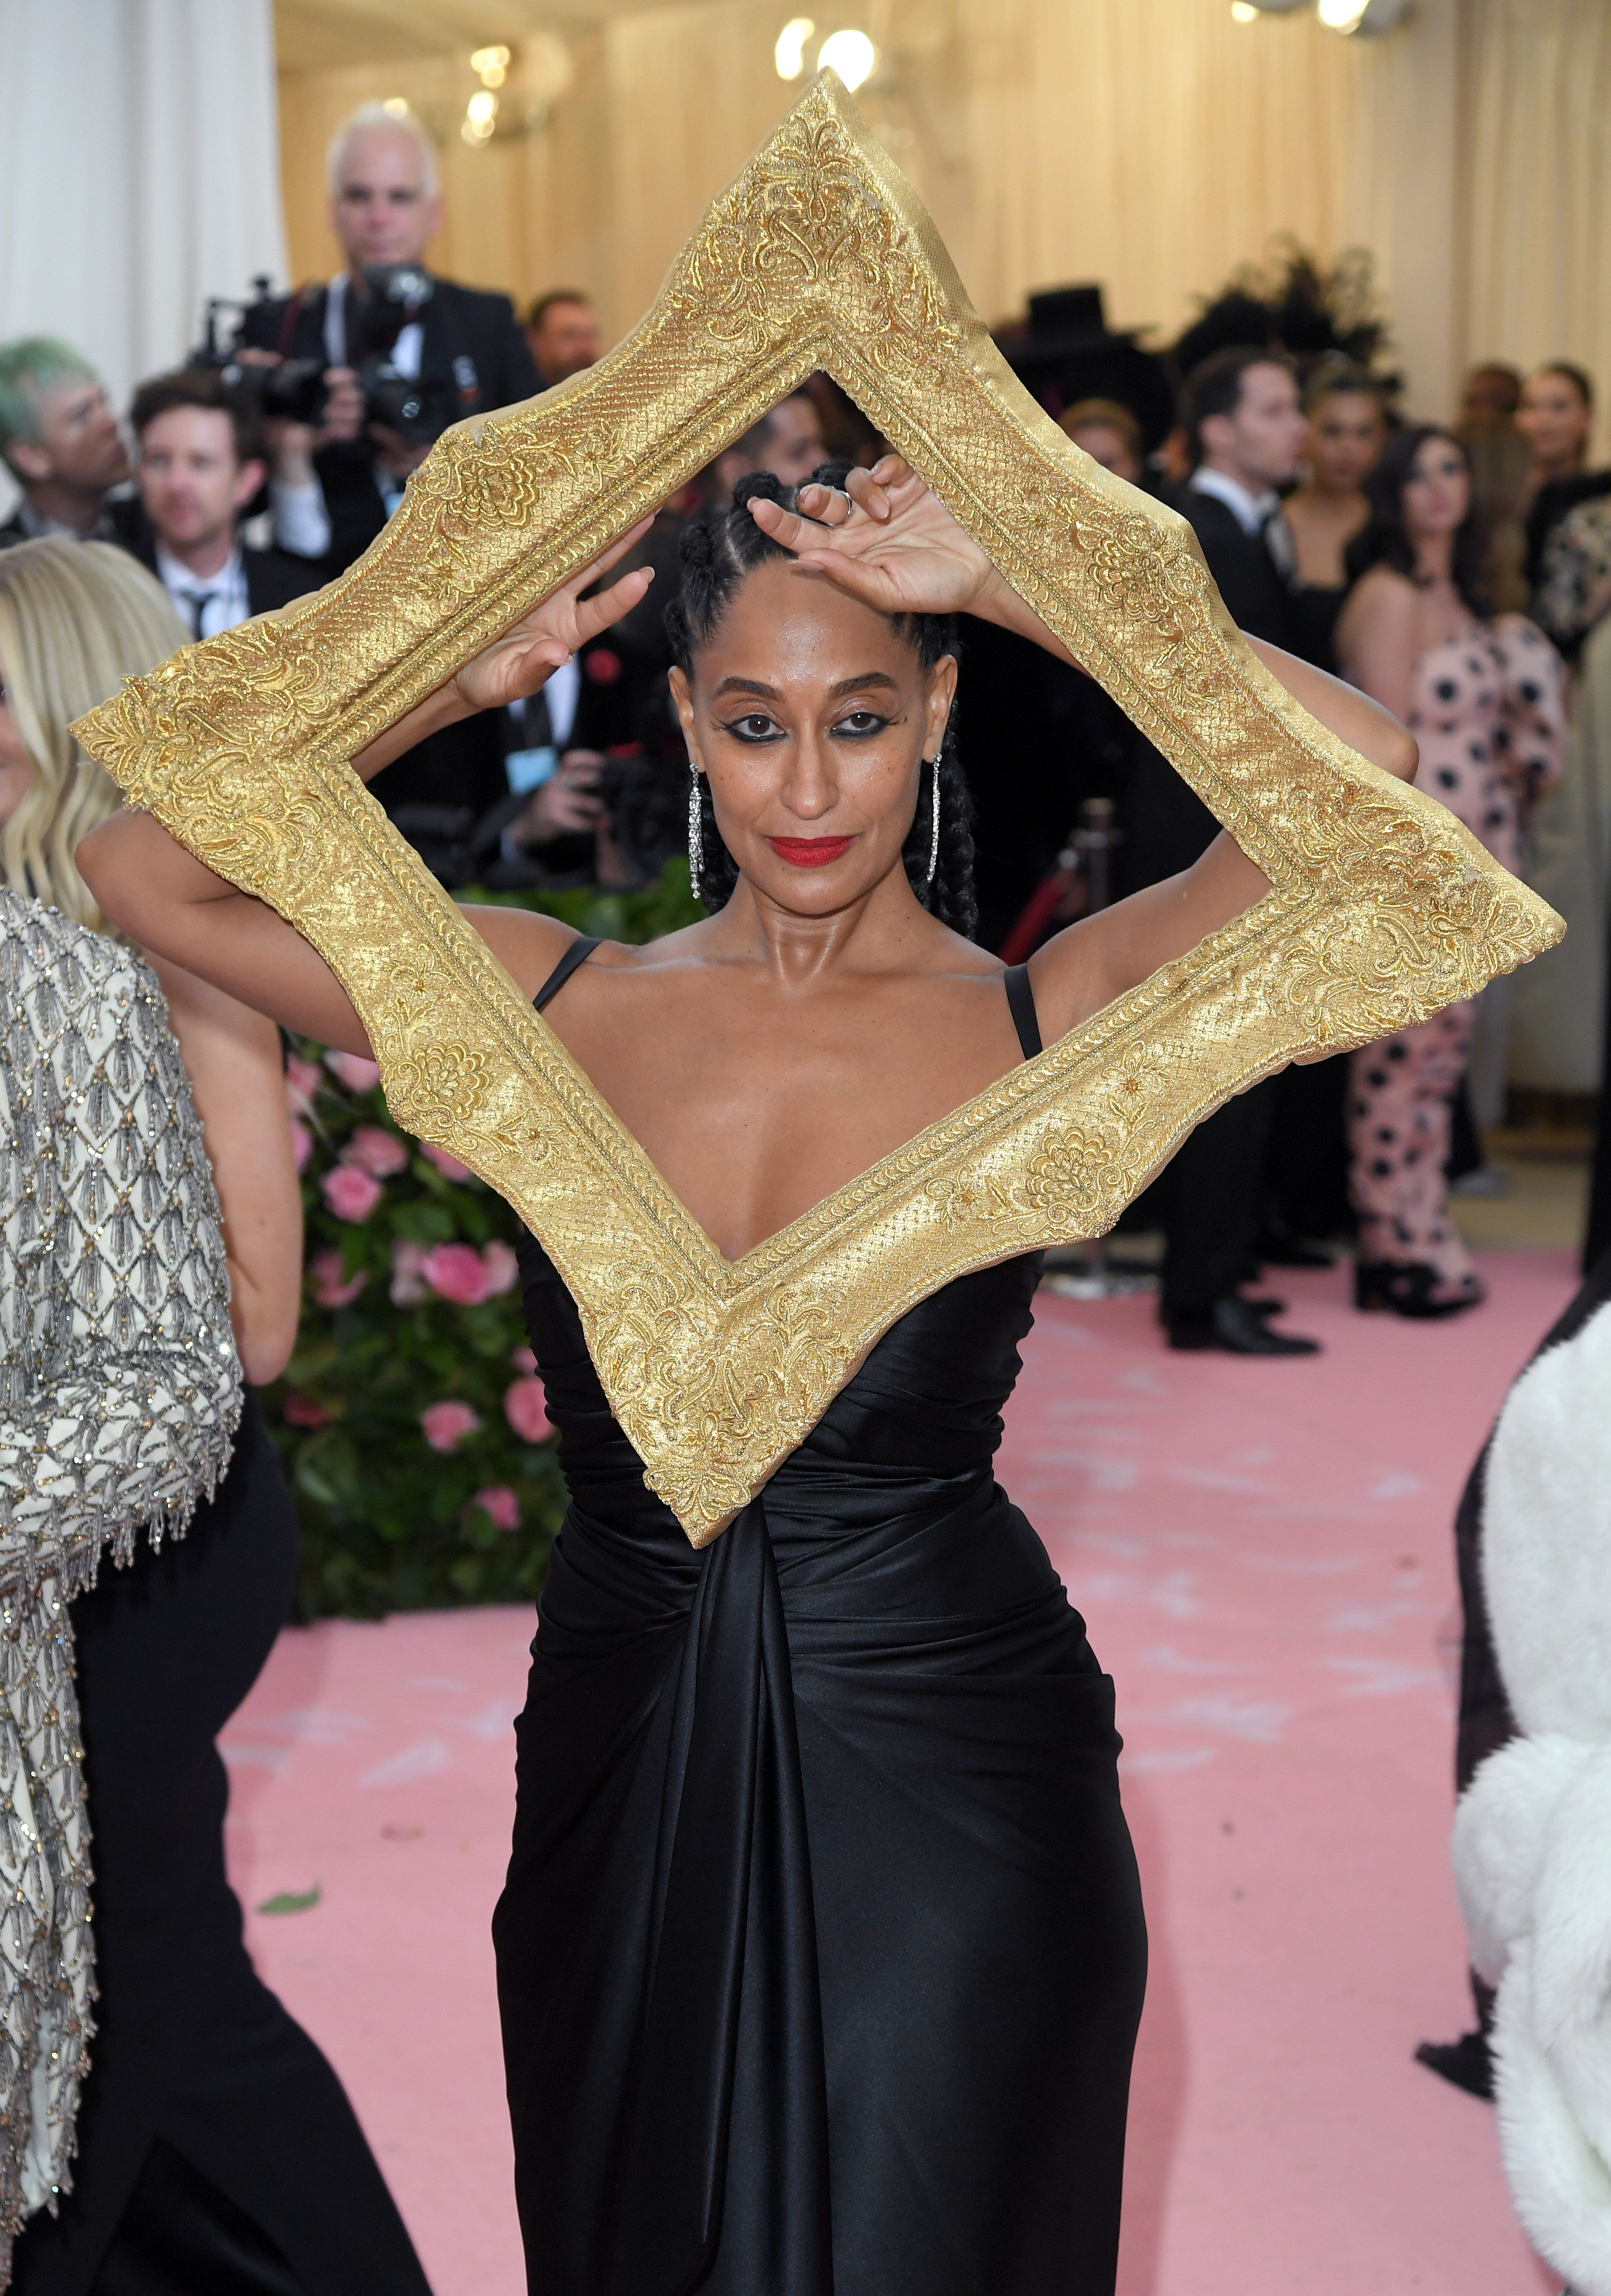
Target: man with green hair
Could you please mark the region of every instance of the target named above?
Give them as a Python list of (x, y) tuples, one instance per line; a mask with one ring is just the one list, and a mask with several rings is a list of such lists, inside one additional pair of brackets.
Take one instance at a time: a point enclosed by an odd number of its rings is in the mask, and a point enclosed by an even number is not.
[(129, 476), (129, 461), (116, 415), (97, 375), (80, 355), (61, 340), (38, 335), (0, 345), (0, 453), (24, 496), (15, 515), (0, 529), (0, 548), (47, 535), (117, 542), (123, 538), (106, 500), (111, 490)]

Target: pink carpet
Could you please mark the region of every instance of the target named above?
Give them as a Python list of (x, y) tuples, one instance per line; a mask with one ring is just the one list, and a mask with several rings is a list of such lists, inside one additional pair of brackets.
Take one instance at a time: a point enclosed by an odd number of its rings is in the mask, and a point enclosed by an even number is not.
[[(1327, 1341), (1319, 1359), (1256, 1364), (1165, 1352), (1142, 1301), (1082, 1304), (1044, 1297), (1009, 1423), (1002, 1476), (1041, 1529), (1118, 1686), (1128, 1806), (1143, 1866), (1154, 1949), (1131, 2134), (1122, 2296), (1539, 2296), (1556, 2285), (1529, 2255), (1506, 2202), (1489, 2109), (1447, 2088), (1410, 2061), (1418, 2038), (1451, 2038), (1467, 2021), (1461, 1939), (1448, 1877), (1455, 1498), (1508, 1382), (1574, 1286), (1565, 1253), (1508, 1252), (1487, 1260), (1493, 1300), (1475, 1316), (1425, 1329), (1349, 1312), (1341, 1273), (1291, 1280), (1294, 1323)], [(513, 1790), (509, 1721), (522, 1696), (529, 1614), (502, 1610), (289, 1631), (226, 1742), (234, 1779), (231, 1866), (248, 1907), (318, 1889), (316, 1906), (248, 1919), (259, 1967), (333, 2056), (350, 2089), (440, 2296), (517, 2296), (521, 2288), (488, 1930), (506, 1842)]]

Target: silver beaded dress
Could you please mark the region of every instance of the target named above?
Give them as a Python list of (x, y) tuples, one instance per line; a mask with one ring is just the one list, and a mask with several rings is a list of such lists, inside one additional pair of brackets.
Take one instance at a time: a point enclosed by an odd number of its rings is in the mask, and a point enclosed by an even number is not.
[(93, 1582), (104, 1548), (126, 1564), (143, 1525), (154, 1541), (182, 1529), (226, 1470), (242, 1402), (218, 1207), (191, 1092), (155, 974), (124, 946), (0, 889), (0, 2288), (8, 2276), (12, 2237), (23, 2218), (66, 2189), (95, 1991), (90, 1922), (90, 1837), (83, 1794), (68, 1599)]

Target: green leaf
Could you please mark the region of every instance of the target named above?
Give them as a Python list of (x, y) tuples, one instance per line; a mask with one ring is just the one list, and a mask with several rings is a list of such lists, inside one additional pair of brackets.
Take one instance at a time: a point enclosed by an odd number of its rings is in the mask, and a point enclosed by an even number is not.
[(259, 1915), (291, 1915), (311, 1909), (321, 1902), (321, 1888), (316, 1883), (306, 1892), (279, 1892), (262, 1902), (256, 1909)]

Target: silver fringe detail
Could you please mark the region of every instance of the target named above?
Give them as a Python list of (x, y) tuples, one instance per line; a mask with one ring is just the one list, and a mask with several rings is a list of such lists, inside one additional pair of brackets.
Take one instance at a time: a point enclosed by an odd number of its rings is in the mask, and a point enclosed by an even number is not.
[(940, 758), (924, 761), (930, 766), (932, 775), (932, 816), (931, 847), (925, 882), (931, 887), (936, 875), (940, 844), (941, 793), (940, 789)]
[(698, 770), (690, 760), (690, 775), (687, 838), (691, 888), (695, 899), (701, 897), (702, 885), (703, 829), (701, 796)]
[(70, 2188), (75, 2118), (95, 2000), (89, 1828), (84, 1805), (69, 1598), (93, 1581), (103, 1551), (127, 1563), (143, 1526), (153, 1543), (178, 1532), (227, 1466), (242, 1397), (217, 1199), (188, 1084), (155, 975), (128, 949), (29, 900), (0, 890), (0, 2287), (21, 2218)]

